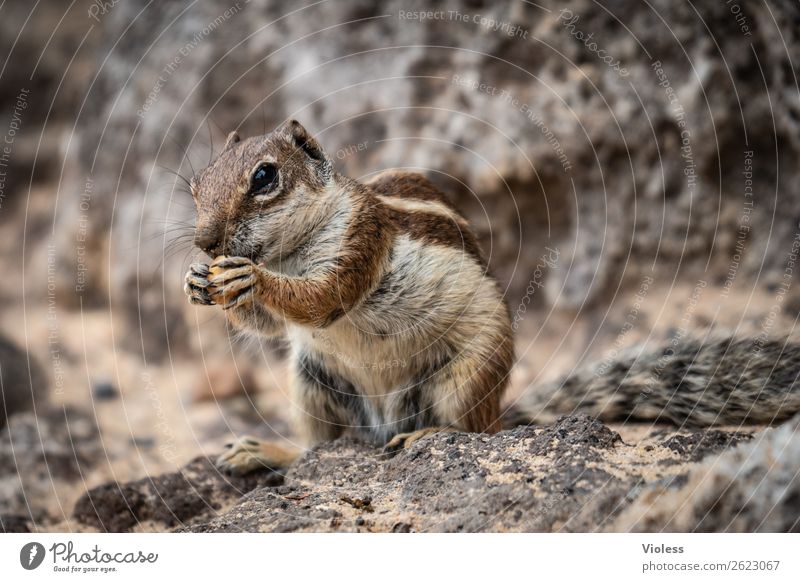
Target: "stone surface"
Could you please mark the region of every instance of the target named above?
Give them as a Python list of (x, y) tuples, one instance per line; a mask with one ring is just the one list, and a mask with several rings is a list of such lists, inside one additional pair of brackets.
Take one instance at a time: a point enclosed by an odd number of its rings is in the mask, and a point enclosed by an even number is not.
[(67, 518), (72, 507), (66, 507), (65, 496), (73, 502), (70, 492), (84, 487), (84, 479), (93, 466), (106, 456), (94, 419), (88, 414), (75, 408), (41, 407), (36, 411), (13, 416), (5, 429), (0, 430), (0, 522), (7, 531), (22, 531), (26, 529), (45, 529)]
[(678, 489), (651, 487), (629, 507), (619, 519), (618, 527), (632, 531), (763, 532), (800, 532), (800, 414), (791, 421), (779, 427), (766, 429), (752, 441), (705, 460), (690, 472), (684, 486)]
[[(26, 242), (0, 247), (2, 331), (29, 348), (66, 392), (61, 397), (80, 406), (17, 413), (0, 435), (0, 523), (5, 530), (68, 528), (75, 498), (126, 468), (121, 497), (108, 484), (95, 492), (104, 506), (137, 508), (115, 522), (109, 509), (78, 513), (86, 523), (122, 529), (148, 524), (153, 528), (413, 531), (475, 529), (575, 530), (592, 529), (792, 529), (796, 487), (781, 451), (794, 451), (795, 436), (778, 428), (747, 444), (749, 433), (610, 428), (575, 419), (494, 436), (440, 435), (388, 460), (362, 444), (341, 440), (311, 452), (278, 487), (254, 489), (229, 509), (245, 486), (224, 489), (205, 464), (189, 465), (184, 476), (153, 477), (153, 482), (206, 484), (200, 498), (162, 503), (141, 477), (150, 473), (130, 441), (157, 449), (170, 433), (152, 434), (154, 414), (159, 427), (177, 426), (186, 411), (163, 396), (135, 404), (131, 396), (152, 392), (141, 378), (155, 367), (200, 370), (207, 355), (225, 358), (233, 344), (220, 318), (187, 306), (180, 287), (190, 251), (191, 201), (162, 166), (188, 175), (206, 162), (228, 130), (259, 134), (291, 116), (300, 118), (335, 157), (338, 169), (356, 178), (391, 167), (414, 167), (433, 177), (472, 221), (519, 321), (514, 390), (570, 373), (584, 358), (608, 366), (624, 346), (648, 349), (712, 330), (735, 330), (743, 335), (791, 331), (800, 307), (800, 285), (782, 286), (795, 240), (800, 199), (800, 108), (794, 71), (800, 59), (797, 2), (741, 3), (751, 33), (744, 35), (725, 2), (632, 1), (442, 2), (439, 10), (466, 13), (467, 21), (402, 19), (399, 14), (429, 7), (421, 0), (298, 2), (253, 0), (235, 14), (221, 18), (232, 4), (129, 1), (115, 3), (97, 20), (86, 18), (90, 0), (69, 3), (27, 3), (5, 3), (0, 48), (10, 58), (0, 85), (0, 117), (9, 123), (22, 93), (28, 95), (0, 199), (0, 225), (7, 240)], [(86, 379), (114, 378), (120, 361), (147, 361), (128, 365), (116, 404), (129, 406), (139, 425), (100, 432), (88, 404)], [(589, 35), (630, 72), (622, 77), (577, 38), (576, 30)], [(471, 21), (475, 15), (519, 26), (527, 37), (511, 37)], [(738, 472), (737, 461), (764, 478), (765, 490)], [(217, 437), (249, 427), (213, 420)], [(784, 435), (791, 447), (774, 449), (770, 435)], [(118, 418), (119, 408), (100, 408), (100, 419)], [(260, 424), (250, 407), (249, 429), (273, 430)], [(726, 467), (706, 488), (701, 475)], [(562, 7), (578, 18), (571, 29), (563, 19)], [(752, 181), (745, 180), (746, 159), (752, 159)], [(748, 509), (737, 518), (731, 512), (743, 502)], [(286, 387), (276, 372), (274, 393)], [(647, 503), (655, 494), (664, 511)], [(106, 469), (86, 480), (102, 461)]]
[(34, 357), (4, 336), (0, 334), (0, 430), (4, 427), (12, 415), (33, 409), (35, 405), (43, 406), (48, 398), (48, 382), (41, 367)]
[[(223, 479), (208, 461), (198, 459), (179, 472), (123, 485), (109, 484), (93, 490), (77, 503), (74, 517), (79, 522), (101, 530), (125, 531), (146, 521), (151, 528), (199, 532), (295, 532), (338, 531), (371, 532), (600, 531), (659, 530), (747, 531), (748, 526), (763, 532), (795, 530), (800, 516), (796, 454), (800, 449), (797, 423), (765, 431), (753, 440), (747, 430), (682, 431), (661, 427), (646, 430), (609, 427), (585, 415), (563, 417), (551, 426), (522, 427), (492, 435), (441, 433), (423, 440), (391, 457), (370, 445), (346, 437), (307, 452), (284, 478), (266, 472), (241, 480)], [(740, 502), (756, 492), (740, 515)], [(699, 488), (709, 474), (715, 479)], [(654, 495), (665, 499), (653, 505)], [(720, 504), (708, 504), (718, 495)]]
[(192, 522), (212, 514), (229, 506), (244, 493), (256, 488), (282, 483), (283, 478), (280, 474), (263, 471), (242, 478), (228, 477), (221, 474), (208, 459), (198, 458), (178, 472), (154, 478), (147, 478), (125, 484), (111, 483), (89, 490), (76, 504), (73, 515), (77, 522), (104, 531), (116, 532), (132, 530), (136, 525), (157, 528), (170, 528)]
[[(282, 483), (283, 477), (278, 474), (264, 473), (241, 479), (221, 476), (206, 459), (194, 459), (178, 472), (168, 471), (163, 467), (180, 467), (183, 463), (171, 463), (164, 460), (163, 438), (156, 429), (154, 437), (143, 435), (120, 439), (112, 432), (101, 433), (94, 415), (83, 407), (43, 405), (34, 412), (15, 414), (0, 432), (0, 531), (66, 531), (107, 528), (113, 531), (136, 529), (160, 530), (192, 522), (195, 518), (208, 517), (223, 510), (252, 488)], [(220, 450), (231, 430), (241, 430), (258, 436), (275, 438), (276, 434), (266, 426), (263, 418), (241, 415), (241, 410), (228, 409), (224, 420), (216, 411), (207, 420), (197, 422), (195, 438), (187, 448), (194, 456), (202, 446), (198, 441), (203, 435), (220, 444), (209, 445), (210, 451)], [(93, 412), (97, 415), (102, 406), (98, 404)], [(139, 478), (143, 473), (154, 477)]]

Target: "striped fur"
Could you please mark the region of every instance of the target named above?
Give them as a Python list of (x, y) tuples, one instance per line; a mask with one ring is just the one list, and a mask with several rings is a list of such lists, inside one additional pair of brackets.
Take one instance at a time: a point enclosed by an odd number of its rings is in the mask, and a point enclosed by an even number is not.
[[(193, 179), (200, 242), (216, 257), (204, 281), (202, 268), (187, 280), (187, 292), (194, 303), (223, 305), (231, 323), (245, 332), (270, 336), (286, 333), (291, 346), (292, 387), (298, 427), (311, 445), (351, 430), (385, 444), (394, 434), (440, 426), (480, 432), (499, 431), (500, 403), (514, 358), (509, 314), (497, 282), (488, 275), (478, 244), (465, 219), (425, 177), (410, 172), (385, 172), (362, 184), (332, 171), (329, 157), (298, 123), (291, 122), (270, 135), (243, 141), (230, 140), (220, 157)], [(250, 173), (264, 159), (280, 167), (280, 188), (262, 200), (249, 193)]]

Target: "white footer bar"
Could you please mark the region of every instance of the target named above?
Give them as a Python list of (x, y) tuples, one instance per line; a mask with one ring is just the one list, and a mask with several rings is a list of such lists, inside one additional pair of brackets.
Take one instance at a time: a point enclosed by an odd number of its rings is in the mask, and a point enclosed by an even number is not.
[(239, 579), (296, 580), (408, 582), (436, 579), (467, 581), (504, 580), (540, 580), (555, 576), (577, 579), (581, 576), (616, 580), (800, 580), (800, 534), (354, 534), (137, 534), (0, 534), (0, 572), (3, 580), (58, 580), (87, 578), (139, 582), (148, 577), (189, 576), (186, 581), (213, 579), (232, 582)]

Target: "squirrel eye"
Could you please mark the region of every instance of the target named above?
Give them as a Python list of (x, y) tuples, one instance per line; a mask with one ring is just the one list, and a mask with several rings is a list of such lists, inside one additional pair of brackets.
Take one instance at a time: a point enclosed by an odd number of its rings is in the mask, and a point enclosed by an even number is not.
[(266, 163), (261, 163), (256, 169), (252, 175), (250, 193), (253, 195), (265, 194), (274, 191), (278, 185), (278, 172), (277, 168), (274, 164)]

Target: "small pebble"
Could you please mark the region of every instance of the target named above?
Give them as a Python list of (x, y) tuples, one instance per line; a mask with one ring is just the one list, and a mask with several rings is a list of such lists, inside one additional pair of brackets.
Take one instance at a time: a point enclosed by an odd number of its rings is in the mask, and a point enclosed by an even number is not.
[(95, 400), (102, 401), (109, 401), (117, 398), (119, 394), (115, 386), (109, 382), (98, 382), (93, 387), (93, 396)]
[(131, 444), (138, 448), (148, 449), (153, 447), (155, 443), (154, 438), (150, 437), (141, 437), (133, 436), (130, 440)]

